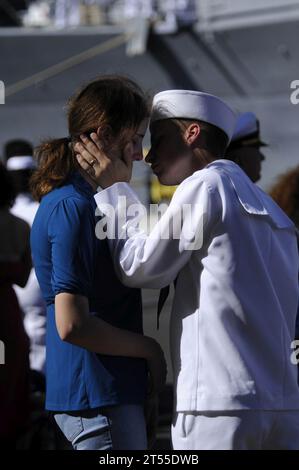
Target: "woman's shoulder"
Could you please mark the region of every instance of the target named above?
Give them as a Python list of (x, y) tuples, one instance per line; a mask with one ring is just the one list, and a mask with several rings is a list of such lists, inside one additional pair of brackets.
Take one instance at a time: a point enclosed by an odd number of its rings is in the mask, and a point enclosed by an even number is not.
[(93, 224), (95, 219), (95, 209), (92, 200), (79, 192), (73, 184), (67, 184), (53, 190), (43, 197), (36, 215), (33, 225), (33, 231), (39, 233), (41, 229), (43, 229), (57, 232), (68, 227), (74, 229), (78, 226), (83, 223), (88, 226)]
[(69, 194), (61, 194), (61, 196), (55, 198), (55, 203), (48, 207), (47, 209), (49, 228), (55, 228), (55, 232), (72, 227), (74, 232), (80, 228), (86, 230), (89, 226), (93, 226), (95, 221), (95, 211), (90, 201), (85, 198), (80, 197), (80, 195), (71, 193)]
[(71, 185), (65, 185), (52, 191), (43, 197), (41, 201), (40, 208), (41, 212), (46, 210), (49, 214), (56, 209), (57, 210), (70, 209), (68, 210), (76, 209), (80, 211), (87, 209), (91, 206), (91, 201), (79, 192)]

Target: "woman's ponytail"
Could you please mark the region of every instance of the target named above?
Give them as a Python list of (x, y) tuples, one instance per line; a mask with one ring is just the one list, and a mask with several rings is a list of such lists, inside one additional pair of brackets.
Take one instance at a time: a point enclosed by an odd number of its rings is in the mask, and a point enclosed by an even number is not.
[(44, 142), (35, 149), (35, 155), (38, 164), (38, 168), (31, 177), (30, 186), (33, 197), (38, 201), (45, 195), (55, 188), (62, 186), (70, 174), (74, 169), (74, 163), (72, 150), (70, 148), (70, 138), (61, 138), (47, 141)]

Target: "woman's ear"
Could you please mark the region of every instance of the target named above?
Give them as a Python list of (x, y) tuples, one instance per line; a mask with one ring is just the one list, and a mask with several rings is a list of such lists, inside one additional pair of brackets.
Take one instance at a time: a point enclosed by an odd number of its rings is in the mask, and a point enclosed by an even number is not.
[(96, 132), (99, 138), (103, 143), (106, 147), (106, 145), (110, 145), (112, 142), (113, 137), (112, 130), (110, 126), (106, 126), (104, 127), (98, 127), (97, 131)]

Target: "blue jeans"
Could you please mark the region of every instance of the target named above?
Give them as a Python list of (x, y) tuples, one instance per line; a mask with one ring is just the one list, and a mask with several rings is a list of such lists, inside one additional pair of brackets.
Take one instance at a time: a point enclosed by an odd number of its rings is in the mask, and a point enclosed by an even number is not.
[(146, 428), (143, 405), (120, 405), (118, 406), (111, 406), (102, 408), (63, 413), (55, 413), (54, 417), (57, 424), (65, 436), (71, 443), (75, 450), (147, 450), (147, 444)]

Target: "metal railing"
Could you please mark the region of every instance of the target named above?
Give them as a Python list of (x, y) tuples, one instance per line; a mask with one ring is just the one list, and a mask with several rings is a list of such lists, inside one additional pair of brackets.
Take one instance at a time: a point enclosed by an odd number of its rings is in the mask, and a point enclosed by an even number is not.
[(87, 26), (101, 27), (109, 25), (125, 25), (132, 20), (145, 21), (149, 23), (157, 33), (163, 33), (175, 32), (181, 26), (197, 24), (197, 29), (203, 31), (224, 29), (267, 23), (299, 18), (299, 0), (165, 0), (39, 0), (28, 2), (29, 6), (28, 11), (19, 12), (14, 9), (14, 3), (6, 0), (0, 0), (0, 12), (11, 18), (12, 24), (16, 25), (21, 24), (28, 27), (37, 26), (41, 27), (72, 28)]
[(197, 14), (198, 18), (197, 29), (201, 31), (211, 32), (219, 30), (231, 29), (273, 23), (299, 19), (299, 0), (208, 0), (197, 0)]

